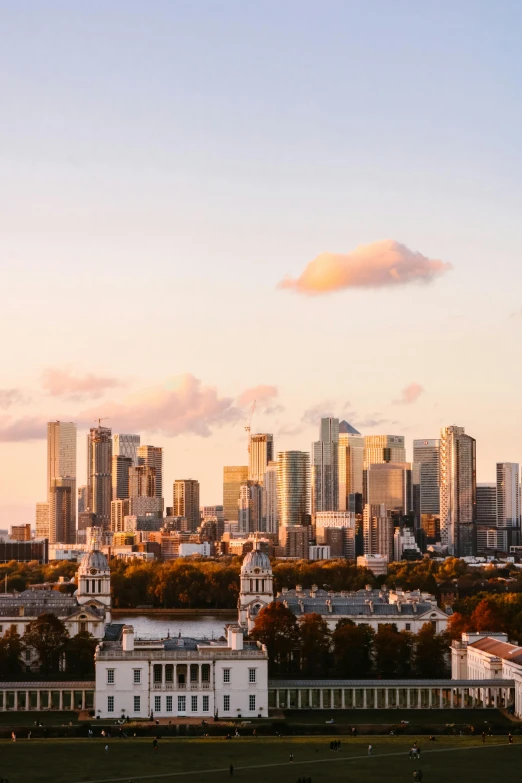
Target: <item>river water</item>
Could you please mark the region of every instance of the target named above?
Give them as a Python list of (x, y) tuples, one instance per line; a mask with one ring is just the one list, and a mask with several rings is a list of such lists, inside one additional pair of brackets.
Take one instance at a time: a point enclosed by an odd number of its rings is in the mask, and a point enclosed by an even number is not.
[(127, 616), (122, 614), (115, 617), (113, 621), (117, 623), (124, 623), (134, 626), (136, 637), (147, 638), (164, 638), (168, 636), (179, 636), (197, 638), (217, 639), (225, 634), (225, 625), (237, 621), (234, 617), (222, 617), (211, 615), (183, 615), (179, 616), (156, 614), (131, 615)]

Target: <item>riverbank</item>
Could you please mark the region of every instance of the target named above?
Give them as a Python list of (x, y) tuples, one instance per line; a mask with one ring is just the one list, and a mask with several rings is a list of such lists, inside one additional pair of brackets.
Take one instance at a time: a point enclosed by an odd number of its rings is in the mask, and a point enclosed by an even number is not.
[(112, 608), (112, 617), (130, 616), (128, 615), (146, 616), (159, 615), (175, 617), (192, 616), (223, 617), (230, 618), (237, 618), (237, 609), (197, 609), (175, 608), (171, 609), (157, 608)]

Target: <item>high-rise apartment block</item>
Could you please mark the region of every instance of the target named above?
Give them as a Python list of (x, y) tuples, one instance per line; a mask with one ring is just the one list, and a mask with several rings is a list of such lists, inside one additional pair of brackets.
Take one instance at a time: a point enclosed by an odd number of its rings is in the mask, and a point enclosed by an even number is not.
[(248, 479), (248, 466), (225, 466), (223, 470), (223, 503), (224, 519), (233, 522), (237, 522), (238, 518), (238, 504), (241, 485), (245, 483)]
[(112, 501), (129, 498), (129, 473), (134, 464), (131, 457), (117, 454), (112, 454)]
[(495, 527), (497, 523), (497, 487), (495, 483), (477, 483), (476, 488), (476, 525), (486, 525)]
[(268, 463), (274, 460), (274, 451), (273, 434), (259, 433), (251, 435), (249, 446), (249, 463), (248, 480), (262, 484), (264, 480), (264, 476)]
[(311, 502), (312, 516), (321, 511), (337, 510), (339, 497), (339, 480), (338, 457), (339, 435), (339, 419), (333, 418), (321, 418), (320, 425), (320, 439), (312, 444), (311, 453)]
[(438, 515), (440, 512), (440, 492), (439, 485), (440, 439), (415, 439), (413, 442), (413, 463), (420, 464), (420, 514), (425, 514)]
[(155, 468), (145, 465), (138, 465), (129, 467), (128, 482), (128, 497), (132, 498), (137, 497), (158, 497), (156, 489), (156, 482), (157, 478)]
[(263, 515), (266, 532), (272, 534), (278, 534), (279, 523), (278, 510), (277, 487), (277, 461), (270, 461), (266, 468), (263, 485)]
[(338, 510), (343, 511), (348, 510), (349, 504), (349, 495), (363, 492), (364, 437), (345, 421), (339, 423), (338, 458)]
[(88, 485), (83, 485), (77, 488), (77, 508), (78, 514), (88, 511)]
[(451, 426), (442, 428), (440, 442), (440, 521), (441, 543), (448, 548), (449, 554), (459, 557), (473, 555), (475, 546), (476, 504), (476, 444), (475, 439), (465, 434), (464, 427)]
[(140, 436), (135, 434), (114, 434), (113, 439), (113, 455), (127, 457), (131, 459), (133, 465), (138, 464), (137, 450), (140, 445)]
[(95, 515), (96, 525), (104, 530), (109, 530), (110, 526), (112, 491), (112, 433), (110, 428), (100, 426), (90, 429), (87, 438), (87, 468), (89, 512)]
[(503, 528), (518, 528), (520, 525), (520, 494), (519, 463), (503, 462), (496, 465), (496, 489), (497, 505), (496, 510), (498, 527)]
[(389, 562), (393, 560), (393, 550), (394, 524), (392, 516), (389, 514), (384, 504), (366, 504), (364, 508), (363, 519), (364, 555), (380, 555), (386, 558)]
[(142, 445), (137, 448), (137, 455), (138, 465), (142, 465), (147, 467), (154, 468), (155, 474), (155, 496), (163, 499), (163, 489), (162, 485), (163, 473), (163, 448), (149, 445)]
[(281, 536), (281, 528), (296, 525), (310, 525), (310, 501), (309, 497), (310, 475), (310, 458), (308, 453), (300, 451), (284, 451), (278, 453), (277, 458), (278, 467), (277, 488), (279, 531)]
[(242, 534), (247, 534), (264, 530), (264, 522), (262, 514), (262, 505), (263, 489), (261, 485), (252, 481), (248, 481), (241, 485), (238, 506), (238, 532)]
[(36, 502), (36, 509), (35, 526), (36, 530), (36, 538), (49, 538), (49, 502)]
[(364, 465), (397, 462), (404, 463), (406, 460), (406, 453), (404, 436), (388, 435), (373, 435), (364, 437), (365, 448), (364, 457)]
[[(198, 481), (193, 479), (187, 479), (185, 480), (175, 480), (173, 487), (173, 516), (181, 517), (185, 517), (189, 524), (189, 531), (195, 531), (200, 523), (200, 486)], [(236, 519), (238, 512), (236, 509)]]
[(50, 543), (74, 543), (76, 539), (76, 444), (77, 438), (76, 425), (72, 422), (52, 421), (47, 424), (47, 490), (49, 513), (48, 538)]

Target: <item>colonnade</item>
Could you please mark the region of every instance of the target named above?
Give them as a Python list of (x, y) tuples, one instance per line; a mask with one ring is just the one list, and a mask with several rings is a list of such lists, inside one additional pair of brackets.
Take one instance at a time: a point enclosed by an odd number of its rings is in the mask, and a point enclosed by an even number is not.
[(69, 711), (74, 711), (94, 708), (95, 682), (64, 683), (54, 682), (44, 683), (18, 682), (16, 683), (0, 683), (0, 712), (13, 711), (42, 711), (46, 710)]
[(210, 664), (188, 663), (179, 664), (169, 663), (165, 664), (159, 663), (154, 663), (152, 667), (152, 678), (151, 687), (155, 690), (162, 690), (209, 689), (211, 684), (211, 669)]

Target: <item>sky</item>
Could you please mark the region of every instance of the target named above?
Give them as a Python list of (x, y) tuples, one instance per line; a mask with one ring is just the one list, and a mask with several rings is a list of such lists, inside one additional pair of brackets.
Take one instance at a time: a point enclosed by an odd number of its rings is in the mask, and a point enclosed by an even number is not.
[(365, 434), (404, 434), (410, 458), (412, 439), (436, 437), (442, 425), (459, 424), (477, 439), (478, 481), (494, 480), (496, 462), (522, 460), (521, 363), (522, 204), (520, 2), (449, 0), (405, 1), (215, 0), (115, 0), (84, 3), (0, 0), (0, 325), (0, 526), (34, 520), (34, 502), (46, 499), (46, 421), (57, 419), (78, 421), (78, 484), (85, 483), (85, 433), (99, 415), (114, 432), (138, 432), (144, 442), (164, 447), (164, 487), (177, 478), (198, 478), (203, 504), (222, 502), (222, 465), (246, 463), (248, 408), (257, 399), (251, 431), (274, 432), (276, 449), (309, 449), (321, 415), (339, 415)]

